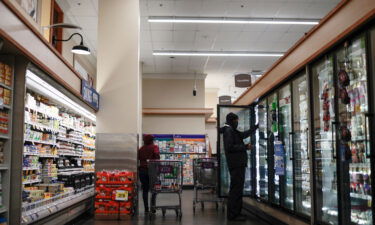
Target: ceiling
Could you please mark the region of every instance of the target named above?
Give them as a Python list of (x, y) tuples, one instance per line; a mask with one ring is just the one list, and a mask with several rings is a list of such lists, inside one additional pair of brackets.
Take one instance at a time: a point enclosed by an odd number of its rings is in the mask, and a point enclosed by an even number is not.
[[(206, 88), (219, 88), (219, 94), (228, 94), (235, 97), (241, 94), (245, 89), (234, 88), (234, 82), (233, 75), (237, 73), (247, 73), (253, 70), (266, 70), (279, 58), (271, 57), (217, 57), (177, 56), (173, 58), (166, 56), (152, 56), (153, 50), (225, 51), (250, 51), (285, 52), (308, 31), (313, 27), (309, 25), (267, 25), (245, 24), (184, 24), (162, 23), (151, 23), (147, 21), (148, 16), (186, 16), (215, 17), (256, 17), (279, 18), (297, 18), (320, 19), (338, 4), (341, 0), (140, 0), (141, 22), (140, 44), (141, 50), (141, 60), (143, 64), (143, 74), (175, 74), (176, 78), (192, 73), (207, 73)], [(66, 15), (73, 22), (83, 27), (83, 36), (96, 57), (98, 8), (98, 0), (58, 0), (58, 3), (64, 5), (63, 10), (67, 9)]]
[[(82, 34), (84, 39), (84, 44), (90, 48), (91, 52), (91, 56), (85, 56), (90, 62), (92, 64), (96, 67), (97, 47), (97, 38), (98, 16), (98, 0), (56, 0), (57, 4), (60, 6), (64, 13), (64, 22), (71, 23), (82, 27), (82, 31), (77, 31)], [(78, 32), (75, 30), (67, 30), (66, 29), (67, 33)]]

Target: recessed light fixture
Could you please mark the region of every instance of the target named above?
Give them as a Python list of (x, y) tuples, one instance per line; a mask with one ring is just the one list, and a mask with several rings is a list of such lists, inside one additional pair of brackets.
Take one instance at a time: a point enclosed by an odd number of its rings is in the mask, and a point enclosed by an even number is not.
[(253, 57), (279, 57), (283, 56), (283, 53), (279, 52), (258, 52), (238, 51), (167, 51), (161, 50), (163, 51), (155, 51), (154, 50), (153, 55), (158, 56), (232, 56)]
[(250, 73), (252, 76), (259, 77), (263, 75), (264, 73), (264, 71), (258, 70), (252, 70)]
[(247, 18), (225, 17), (173, 17), (153, 16), (148, 17), (148, 22), (155, 23), (199, 23), (222, 24), (264, 24), (287, 25), (315, 25), (319, 23), (319, 19), (310, 19), (288, 18)]

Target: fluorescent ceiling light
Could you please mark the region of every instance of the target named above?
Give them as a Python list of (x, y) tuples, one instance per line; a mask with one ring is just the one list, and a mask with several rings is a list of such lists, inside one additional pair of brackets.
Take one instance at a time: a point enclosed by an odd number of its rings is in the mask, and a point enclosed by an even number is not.
[(279, 52), (256, 52), (236, 51), (155, 51), (154, 50), (153, 55), (158, 56), (232, 56), (253, 57), (279, 57), (283, 56), (283, 53)]
[(155, 23), (197, 23), (220, 24), (264, 24), (287, 25), (317, 25), (320, 21), (317, 19), (309, 19), (287, 18), (247, 18), (225, 17), (171, 17), (153, 16), (148, 17), (148, 22)]
[(264, 71), (251, 71), (250, 73), (252, 76), (259, 77), (263, 75), (264, 73)]
[(47, 96), (62, 104), (66, 107), (69, 108), (79, 114), (93, 121), (94, 123), (96, 120), (96, 116), (72, 100), (64, 94), (45, 81), (35, 74), (29, 70), (27, 70), (26, 75), (26, 85), (36, 90), (42, 94)]

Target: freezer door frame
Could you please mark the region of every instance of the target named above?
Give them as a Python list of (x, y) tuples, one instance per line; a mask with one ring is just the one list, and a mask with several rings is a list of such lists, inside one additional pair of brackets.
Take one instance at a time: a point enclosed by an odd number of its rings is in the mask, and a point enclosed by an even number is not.
[[(250, 106), (227, 105), (222, 105), (218, 104), (217, 107), (217, 158), (219, 167), (217, 168), (219, 169), (218, 176), (218, 192), (217, 190), (218, 197), (223, 198), (227, 198), (228, 196), (229, 195), (224, 195), (221, 191), (222, 182), (221, 169), (221, 137), (219, 129), (220, 129), (220, 109), (223, 108), (230, 108), (245, 109), (249, 110), (249, 116), (250, 114), (249, 123), (249, 128), (253, 126), (252, 121), (253, 121), (251, 117), (253, 114), (253, 108), (250, 104)], [(252, 181), (254, 178), (253, 169), (250, 169), (251, 173), (250, 172), (251, 180), (251, 193), (249, 194), (243, 194), (243, 197), (254, 197), (254, 185), (253, 187), (254, 182)], [(249, 160), (252, 160), (253, 156), (252, 158), (253, 152), (249, 155), (251, 156)], [(251, 161), (251, 165), (253, 168), (253, 161)], [(252, 141), (252, 137), (250, 136), (250, 137)]]

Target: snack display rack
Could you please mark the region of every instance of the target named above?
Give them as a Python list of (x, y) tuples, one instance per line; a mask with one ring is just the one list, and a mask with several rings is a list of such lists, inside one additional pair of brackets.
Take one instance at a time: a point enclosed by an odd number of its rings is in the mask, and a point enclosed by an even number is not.
[(109, 171), (105, 170), (96, 173), (95, 203), (95, 219), (102, 220), (127, 220), (131, 218), (135, 212), (136, 200), (136, 176), (134, 172), (128, 171), (122, 170), (124, 171)]
[(183, 186), (191, 186), (194, 184), (193, 179), (193, 160), (197, 158), (201, 158), (205, 157), (207, 153), (206, 148), (206, 142), (205, 135), (196, 135), (164, 134), (155, 134), (155, 143), (159, 148), (161, 156), (161, 160), (178, 160), (183, 162)]

